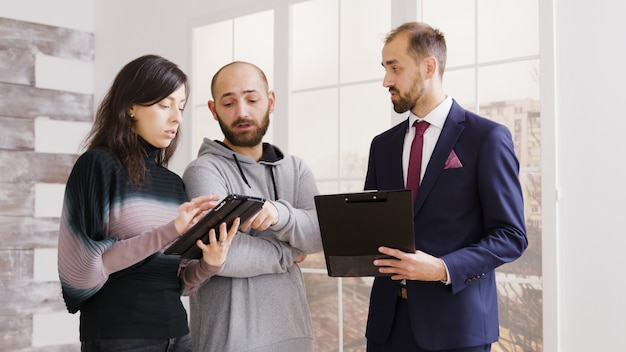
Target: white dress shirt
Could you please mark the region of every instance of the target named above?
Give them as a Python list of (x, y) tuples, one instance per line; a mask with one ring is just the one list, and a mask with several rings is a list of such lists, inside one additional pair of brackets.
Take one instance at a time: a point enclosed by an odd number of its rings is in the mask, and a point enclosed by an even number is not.
[(452, 98), (448, 96), (444, 101), (424, 117), (418, 117), (410, 111), (409, 118), (409, 127), (404, 141), (403, 154), (403, 167), (405, 187), (408, 173), (408, 167), (410, 155), (411, 144), (415, 135), (415, 128), (412, 127), (415, 120), (427, 121), (430, 125), (426, 130), (423, 136), (423, 143), (422, 160), (420, 176), (420, 183), (423, 177), (429, 161), (441, 132), (452, 105)]
[[(411, 145), (415, 135), (415, 128), (412, 127), (415, 120), (427, 121), (430, 125), (423, 134), (423, 142), (422, 159), (420, 175), (420, 184), (443, 127), (452, 105), (452, 98), (448, 95), (438, 106), (422, 118), (410, 112), (409, 117), (409, 126), (405, 137), (402, 157), (405, 187), (407, 179)], [(447, 285), (451, 284), (449, 272), (447, 266), (444, 261), (447, 279), (447, 281), (442, 281)], [(401, 284), (405, 285), (406, 281), (402, 280)]]

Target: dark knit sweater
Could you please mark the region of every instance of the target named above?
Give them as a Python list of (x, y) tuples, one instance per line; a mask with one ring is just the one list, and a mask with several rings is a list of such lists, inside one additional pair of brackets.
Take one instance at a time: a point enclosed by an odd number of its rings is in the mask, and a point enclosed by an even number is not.
[(180, 177), (154, 161), (158, 149), (147, 145), (149, 155), (146, 159), (149, 175), (144, 185), (140, 187), (130, 186), (127, 174), (117, 159), (106, 150), (90, 150), (79, 157), (68, 179), (60, 225), (58, 265), (63, 295), (69, 311), (73, 313), (81, 311), (80, 328), (81, 340), (125, 338), (166, 338), (182, 336), (188, 332), (187, 315), (179, 297), (184, 287), (178, 274), (180, 261), (179, 257), (163, 255), (162, 249), (179, 236), (172, 222), (178, 214), (178, 206), (188, 200)]

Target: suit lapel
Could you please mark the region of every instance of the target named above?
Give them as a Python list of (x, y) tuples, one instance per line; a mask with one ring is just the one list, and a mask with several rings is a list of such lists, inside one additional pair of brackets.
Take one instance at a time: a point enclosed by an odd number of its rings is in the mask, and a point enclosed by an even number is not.
[(392, 188), (397, 189), (403, 189), (405, 185), (404, 184), (404, 177), (402, 160), (402, 156), (404, 145), (404, 141), (407, 132), (409, 119), (407, 118), (399, 127), (394, 133), (394, 134), (390, 140), (390, 149), (393, 152), (389, 154), (395, 156), (389, 159), (390, 165), (389, 170), (393, 170), (394, 175)]
[(414, 215), (416, 215), (433, 187), (437, 179), (444, 167), (446, 160), (460, 136), (464, 128), (462, 124), (465, 120), (465, 110), (458, 105), (454, 100), (451, 109), (447, 117), (440, 135), (430, 159), (422, 181), (420, 185), (418, 194), (414, 208)]
[(382, 166), (390, 176), (389, 181), (391, 183), (383, 185), (385, 189), (403, 189), (404, 187), (403, 167), (402, 162), (402, 156), (404, 145), (404, 141), (408, 127), (408, 117), (405, 121), (396, 126), (391, 132), (387, 140), (388, 144), (381, 150), (385, 150), (385, 156), (378, 160), (383, 163), (378, 167)]

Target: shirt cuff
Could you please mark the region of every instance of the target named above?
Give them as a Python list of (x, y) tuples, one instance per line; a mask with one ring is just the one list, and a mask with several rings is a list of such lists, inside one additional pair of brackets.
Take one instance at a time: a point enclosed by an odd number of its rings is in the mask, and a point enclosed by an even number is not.
[(450, 285), (451, 283), (450, 274), (447, 265), (443, 259), (441, 259), (443, 263), (444, 267), (446, 271), (446, 275), (447, 279), (446, 281), (442, 280), (440, 281), (446, 285)]

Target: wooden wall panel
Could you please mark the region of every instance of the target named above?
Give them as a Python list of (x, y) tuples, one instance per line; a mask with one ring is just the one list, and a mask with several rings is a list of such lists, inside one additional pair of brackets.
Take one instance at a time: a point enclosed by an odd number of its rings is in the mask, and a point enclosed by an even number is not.
[(66, 306), (62, 299), (60, 282), (26, 282), (28, 281), (14, 282), (13, 284), (2, 287), (4, 280), (0, 280), (0, 286), (4, 294), (8, 297), (13, 297), (23, 303), (11, 307), (3, 306), (0, 309), (0, 314), (5, 315), (20, 315), (36, 313), (49, 313), (66, 311)]
[(30, 151), (8, 151), (0, 150), (0, 184), (5, 183), (65, 183), (77, 156), (68, 154), (58, 154), (38, 153)]
[[(36, 61), (40, 54), (66, 59), (91, 62), (94, 58), (94, 33), (9, 19), (0, 17), (0, 290), (3, 302), (0, 306), (0, 350), (22, 352), (78, 352), (81, 348), (77, 339), (73, 344), (33, 347), (33, 337), (42, 336), (33, 330), (33, 317), (39, 314), (67, 312), (63, 301), (59, 281), (39, 282), (34, 280), (36, 248), (57, 248), (59, 218), (38, 218), (34, 216), (36, 183), (64, 184), (78, 155), (34, 152), (36, 137), (34, 119), (43, 116), (56, 120), (90, 122), (93, 114), (93, 95), (49, 89), (37, 88)], [(59, 136), (59, 143), (63, 143), (63, 136)]]
[[(2, 48), (0, 51), (0, 82), (34, 86), (35, 84), (35, 54), (11, 48)], [(0, 43), (3, 41), (0, 35)], [(3, 31), (0, 28), (0, 33)]]
[(37, 313), (41, 314), (66, 311), (65, 305), (62, 299), (60, 283), (56, 282), (34, 282), (23, 280), (6, 280), (0, 277), (0, 289), (3, 294), (3, 302), (20, 302), (16, 304), (4, 304), (0, 306), (0, 314), (3, 318), (0, 322), (0, 351), (43, 352), (59, 352), (80, 351), (79, 344), (50, 346), (36, 348), (31, 346), (33, 332), (32, 319), (33, 314)]
[(56, 248), (57, 246), (59, 223), (59, 218), (37, 218), (29, 216), (18, 217), (12, 216), (0, 216), (0, 249), (22, 249), (45, 248)]
[(61, 120), (76, 121), (92, 121), (93, 107), (93, 95), (68, 92), (45, 89), (40, 89), (34, 87), (0, 83), (0, 116), (34, 118), (44, 116)]
[(21, 183), (4, 183), (0, 183), (0, 213), (9, 216), (19, 217), (28, 216), (34, 216), (34, 188), (33, 184)]
[(12, 118), (0, 116), (0, 126), (3, 126), (0, 130), (0, 150), (34, 150), (34, 120), (30, 119)]
[(90, 61), (94, 59), (94, 33), (21, 21), (0, 17), (0, 51), (9, 50), (44, 54), (57, 57)]
[(32, 318), (30, 315), (19, 315), (7, 316), (0, 320), (0, 341), (2, 341), (2, 351), (26, 351), (25, 348), (30, 347), (32, 337)]
[[(10, 286), (23, 286), (23, 282), (31, 278), (33, 274), (33, 250), (8, 250), (4, 249), (0, 251), (0, 285), (3, 293), (14, 289)], [(12, 309), (19, 309), (21, 303), (15, 305)], [(13, 284), (6, 284), (10, 282)]]

